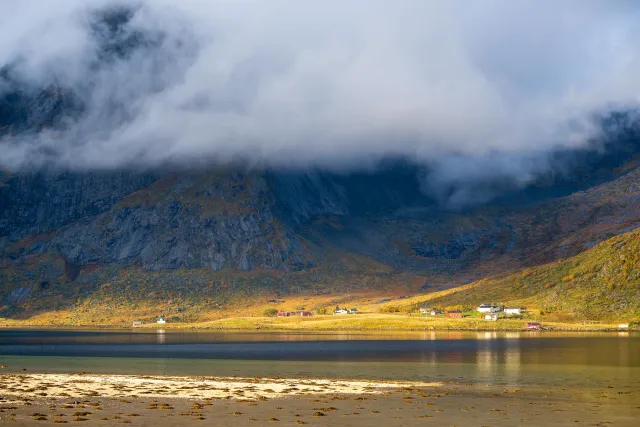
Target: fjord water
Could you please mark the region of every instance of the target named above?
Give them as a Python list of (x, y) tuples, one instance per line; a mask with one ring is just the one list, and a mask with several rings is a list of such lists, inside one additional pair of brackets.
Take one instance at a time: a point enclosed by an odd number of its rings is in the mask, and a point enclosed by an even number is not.
[(128, 331), (81, 330), (0, 330), (0, 364), (7, 365), (9, 372), (87, 372), (91, 373), (263, 377), (311, 377), (463, 382), (480, 386), (591, 387), (598, 388), (613, 385), (617, 388), (640, 390), (640, 333), (475, 332), (431, 331), (407, 333), (264, 333), (193, 332), (144, 330)]

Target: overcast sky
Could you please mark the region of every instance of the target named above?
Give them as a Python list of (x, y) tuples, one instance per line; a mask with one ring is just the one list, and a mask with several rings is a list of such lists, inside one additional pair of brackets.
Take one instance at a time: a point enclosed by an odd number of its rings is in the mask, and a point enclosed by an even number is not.
[[(45, 162), (73, 168), (107, 168), (127, 165), (199, 160), (226, 162), (238, 158), (275, 166), (290, 165), (349, 166), (388, 155), (402, 155), (428, 164), (455, 154), (484, 159), (475, 166), (482, 168), (489, 153), (500, 153), (512, 160), (513, 153), (543, 152), (559, 146), (583, 145), (593, 131), (589, 119), (593, 113), (636, 104), (640, 96), (640, 5), (637, 1), (541, 0), (463, 0), (318, 0), (179, 0), (0, 0), (0, 66), (14, 63), (21, 77), (39, 86), (54, 80), (75, 88), (89, 109), (78, 122), (69, 122), (64, 133), (15, 136), (10, 143), (0, 144), (0, 164), (12, 168)], [(97, 71), (91, 68), (97, 50), (91, 11), (117, 3), (141, 6), (125, 31), (141, 31), (161, 41), (160, 49), (142, 49)]]

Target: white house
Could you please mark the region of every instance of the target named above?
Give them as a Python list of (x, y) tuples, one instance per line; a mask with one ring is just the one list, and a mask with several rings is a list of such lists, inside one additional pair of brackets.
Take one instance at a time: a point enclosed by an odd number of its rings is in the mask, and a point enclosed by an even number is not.
[(522, 311), (520, 307), (509, 307), (504, 309), (504, 313), (508, 315), (518, 315), (522, 314)]
[(488, 321), (497, 321), (498, 319), (498, 314), (494, 313), (488, 313), (483, 317)]
[(441, 314), (441, 311), (437, 309), (432, 309), (430, 313), (431, 316), (436, 316)]
[(431, 308), (429, 307), (420, 307), (420, 314), (425, 315), (429, 314), (431, 312)]
[(500, 311), (499, 307), (488, 304), (481, 304), (477, 309), (478, 312), (483, 313), (494, 313)]
[(343, 309), (337, 309), (339, 310), (335, 310), (333, 314), (336, 315), (345, 315), (350, 313), (347, 310)]
[(157, 324), (165, 324), (166, 322), (164, 318), (162, 317), (161, 317), (157, 320)]
[(348, 314), (357, 314), (358, 312), (359, 311), (355, 308), (352, 308), (348, 310)]

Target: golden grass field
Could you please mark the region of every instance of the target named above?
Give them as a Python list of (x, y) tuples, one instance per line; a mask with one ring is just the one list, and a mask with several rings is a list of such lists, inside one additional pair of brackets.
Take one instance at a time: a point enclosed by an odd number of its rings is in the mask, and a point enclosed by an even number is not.
[[(441, 317), (399, 314), (385, 314), (373, 313), (371, 314), (343, 315), (325, 315), (308, 318), (295, 317), (283, 318), (249, 317), (231, 318), (188, 325), (175, 324), (176, 328), (185, 327), (220, 329), (255, 330), (260, 329), (270, 330), (313, 331), (388, 331), (423, 330), (523, 330), (526, 320), (519, 319), (505, 319), (493, 322), (477, 318), (449, 319)], [(548, 328), (562, 330), (570, 329), (575, 330), (598, 330), (617, 329), (619, 324), (607, 323), (573, 323), (543, 322), (544, 326)]]
[[(231, 317), (201, 322), (187, 323), (176, 322), (159, 325), (155, 323), (142, 324), (142, 328), (163, 329), (191, 329), (260, 331), (413, 331), (436, 330), (503, 330), (508, 331), (523, 330), (526, 322), (530, 320), (541, 321), (545, 329), (582, 331), (619, 330), (619, 324), (611, 322), (548, 322), (539, 316), (526, 316), (522, 319), (501, 319), (497, 321), (487, 321), (478, 317), (469, 317), (461, 319), (449, 319), (440, 316), (436, 317), (401, 313), (363, 313), (352, 315), (316, 315), (304, 318), (299, 316), (285, 317), (267, 317), (261, 316)], [(46, 324), (33, 322), (23, 323), (12, 321), (5, 321), (3, 325), (8, 327), (27, 326), (46, 326)], [(82, 324), (69, 326), (94, 327), (118, 327), (131, 328), (131, 324)]]

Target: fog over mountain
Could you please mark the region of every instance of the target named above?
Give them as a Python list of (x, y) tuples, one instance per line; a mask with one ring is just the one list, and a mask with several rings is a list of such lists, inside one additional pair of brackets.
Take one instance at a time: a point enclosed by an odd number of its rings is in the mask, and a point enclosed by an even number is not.
[(15, 171), (42, 167), (78, 170), (95, 170), (183, 165), (249, 164), (277, 168), (351, 170), (371, 167), (386, 157), (403, 158), (424, 168), (423, 191), (452, 205), (486, 201), (500, 191), (523, 187), (547, 172), (561, 171), (567, 162), (557, 160), (557, 153), (599, 149), (602, 140), (600, 119), (612, 111), (631, 111), (626, 120), (634, 123), (640, 94), (640, 7), (635, 1), (575, 1), (547, 2), (494, 0), (485, 2), (405, 0), (334, 1), (172, 0), (3, 0), (0, 18), (0, 167)]

